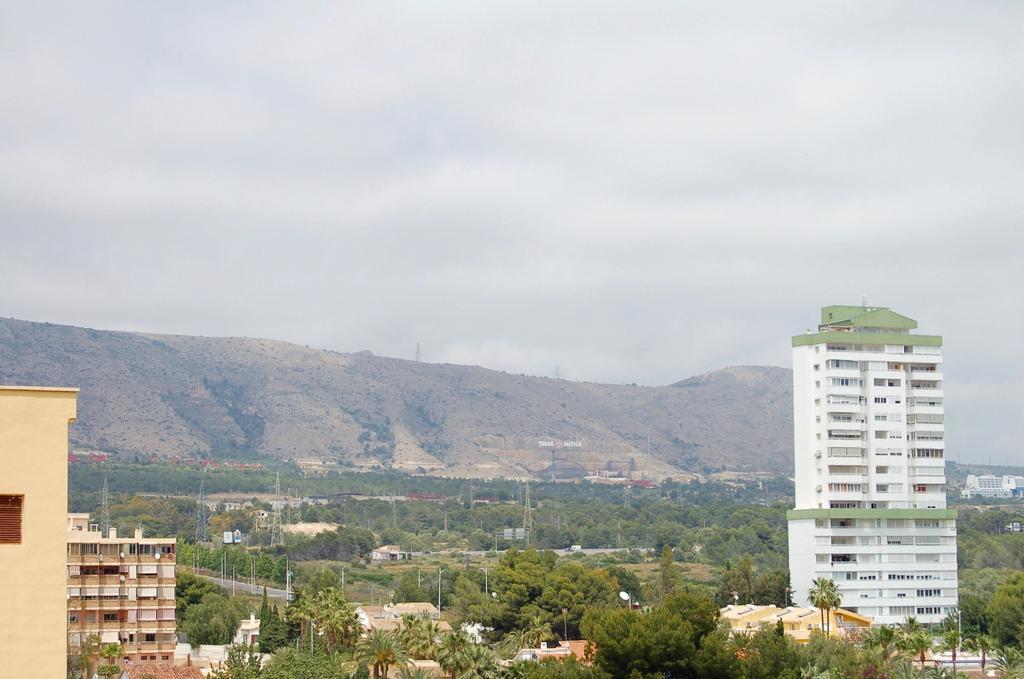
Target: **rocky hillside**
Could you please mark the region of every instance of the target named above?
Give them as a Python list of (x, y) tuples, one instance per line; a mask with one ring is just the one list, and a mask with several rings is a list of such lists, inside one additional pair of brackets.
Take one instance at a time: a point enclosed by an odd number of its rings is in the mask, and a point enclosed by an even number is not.
[[(735, 367), (714, 371), (660, 388), (583, 383), (510, 374), (472, 366), (422, 363), (374, 356), (368, 353), (344, 354), (270, 340), (159, 335), (104, 331), (0, 318), (0, 383), (80, 386), (79, 421), (71, 430), (72, 447), (128, 454), (198, 454), (238, 458), (260, 454), (295, 459), (309, 465), (371, 466), (379, 464), (446, 475), (489, 476), (543, 475), (557, 470), (629, 465), (655, 476), (718, 470), (777, 471), (791, 469), (790, 371), (772, 367)], [(650, 432), (650, 456), (645, 455)]]

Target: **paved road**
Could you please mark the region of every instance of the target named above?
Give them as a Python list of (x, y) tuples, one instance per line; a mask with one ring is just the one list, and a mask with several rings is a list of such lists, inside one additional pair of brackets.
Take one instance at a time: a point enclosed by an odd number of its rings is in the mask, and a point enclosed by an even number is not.
[[(198, 575), (211, 581), (230, 592), (234, 583), (236, 593), (252, 592), (252, 588), (249, 582), (234, 581), (200, 573)], [(267, 587), (267, 592), (268, 598), (281, 599), (288, 599), (286, 591), (282, 589)], [(255, 594), (262, 595), (263, 585), (257, 585)]]
[[(549, 550), (559, 555), (578, 554), (586, 554), (590, 555), (597, 554), (606, 554), (622, 552), (627, 552), (633, 550), (647, 552), (652, 551), (648, 548), (585, 548), (574, 552), (570, 552), (564, 549)], [(436, 552), (433, 554), (439, 554), (455, 552), (472, 556), (483, 556), (494, 551), (451, 550), (448, 552)], [(423, 553), (414, 553), (414, 556), (423, 556)], [(499, 554), (507, 550), (497, 550)]]

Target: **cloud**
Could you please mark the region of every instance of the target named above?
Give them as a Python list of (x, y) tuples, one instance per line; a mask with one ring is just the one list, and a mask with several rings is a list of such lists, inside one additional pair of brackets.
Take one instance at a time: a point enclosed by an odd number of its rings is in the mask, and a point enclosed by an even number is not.
[(679, 4), (551, 3), (396, 3), (306, 5), (301, 13), (278, 4), (142, 6), (31, 3), (1, 9), (0, 228), (5, 285), (0, 288), (0, 313), (25, 318), (120, 329), (280, 338), (330, 348), (410, 357), (419, 341), (428, 360), (481, 363), (498, 369), (598, 381), (662, 384), (731, 363), (789, 364), (789, 336), (815, 324), (819, 305), (860, 301), (892, 306), (946, 337), (949, 442), (965, 459), (1017, 461), (1023, 430), (1015, 397), (1022, 380), (1020, 287), (1024, 82), (1020, 6), (984, 2)]

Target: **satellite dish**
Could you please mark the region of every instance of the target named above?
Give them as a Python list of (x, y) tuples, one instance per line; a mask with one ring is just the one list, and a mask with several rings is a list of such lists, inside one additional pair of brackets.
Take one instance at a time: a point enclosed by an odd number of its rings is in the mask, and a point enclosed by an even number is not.
[(491, 597), (496, 599), (497, 597), (497, 593), (492, 591), (491, 593)]
[(155, 559), (158, 560), (161, 558), (160, 552), (155, 554)]
[(624, 591), (620, 591), (619, 594), (620, 599), (624, 601), (629, 601), (630, 597), (628, 593)]

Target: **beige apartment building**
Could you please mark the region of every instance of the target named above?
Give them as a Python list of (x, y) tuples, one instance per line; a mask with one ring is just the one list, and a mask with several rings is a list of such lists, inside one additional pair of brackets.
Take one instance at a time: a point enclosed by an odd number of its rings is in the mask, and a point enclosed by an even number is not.
[(97, 524), (89, 523), (89, 514), (67, 514), (67, 564), (66, 599), (68, 644), (79, 645), (91, 635), (97, 635), (103, 643), (122, 643), (125, 648), (125, 659), (130, 662), (151, 661), (173, 663), (176, 641), (175, 600), (175, 538), (145, 538), (140, 527), (129, 537), (121, 537), (113, 527), (107, 535), (102, 534)]
[(68, 426), (76, 417), (77, 389), (0, 386), (0, 611), (0, 656), (4, 667), (20, 676), (63, 677), (66, 673), (66, 535)]

